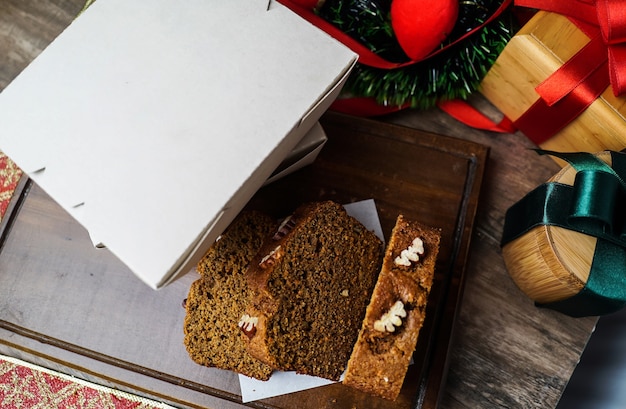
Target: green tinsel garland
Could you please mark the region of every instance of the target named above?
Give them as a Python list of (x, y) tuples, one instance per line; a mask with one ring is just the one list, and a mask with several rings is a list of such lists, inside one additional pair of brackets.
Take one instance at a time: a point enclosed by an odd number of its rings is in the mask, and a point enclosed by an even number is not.
[[(505, 11), (501, 16), (459, 43), (436, 55), (413, 65), (391, 70), (378, 69), (359, 64), (354, 68), (344, 88), (347, 93), (359, 97), (372, 97), (380, 104), (386, 106), (402, 106), (407, 104), (415, 108), (425, 109), (433, 107), (438, 101), (458, 98), (465, 99), (477, 89), (480, 83), (516, 30), (514, 20), (509, 11)], [(327, 0), (320, 12), (320, 16), (330, 22), (380, 55), (392, 61), (406, 61), (406, 57), (398, 53), (398, 47), (394, 40), (388, 36), (389, 28), (382, 23), (383, 19), (390, 20), (383, 10), (390, 4), (390, 0)], [(502, 0), (459, 0), (459, 15), (454, 29), (448, 39), (448, 44), (486, 21), (500, 6)], [(372, 13), (365, 12), (368, 4), (374, 2), (376, 6)], [(369, 44), (377, 40), (383, 39), (377, 47)], [(357, 30), (358, 23), (366, 26)]]

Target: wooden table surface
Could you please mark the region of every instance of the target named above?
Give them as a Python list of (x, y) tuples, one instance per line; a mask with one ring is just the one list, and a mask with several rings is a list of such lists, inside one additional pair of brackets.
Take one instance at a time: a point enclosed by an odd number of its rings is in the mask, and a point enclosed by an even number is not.
[[(526, 296), (520, 292), (507, 274), (501, 255), (499, 244), (506, 209), (528, 192), (554, 174), (560, 168), (550, 158), (539, 156), (529, 149), (535, 147), (521, 134), (498, 134), (472, 129), (452, 119), (437, 109), (426, 111), (406, 111), (379, 118), (385, 121), (477, 142), (491, 148), (471, 245), (465, 290), (450, 359), (449, 373), (441, 404), (442, 408), (486, 408), (495, 407), (544, 408), (555, 407), (596, 324), (596, 318), (573, 319), (551, 311), (536, 308)], [(0, 0), (0, 89), (2, 89), (66, 27), (83, 6), (83, 0)], [(478, 108), (495, 119), (500, 114), (478, 95), (470, 100)]]

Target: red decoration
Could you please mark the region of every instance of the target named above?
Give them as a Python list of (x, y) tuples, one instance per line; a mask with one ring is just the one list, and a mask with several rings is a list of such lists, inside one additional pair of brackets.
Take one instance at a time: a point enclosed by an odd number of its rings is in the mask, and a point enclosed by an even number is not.
[[(353, 51), (359, 55), (359, 63), (371, 67), (385, 69), (394, 69), (412, 65), (420, 62), (424, 59), (412, 59), (404, 63), (399, 63), (388, 61), (370, 50), (362, 44), (349, 36), (331, 23), (323, 19), (315, 13), (299, 4), (298, 1), (308, 1), (306, 0), (278, 0), (278, 2), (289, 8), (294, 12), (307, 21), (321, 29), (348, 47)], [(425, 57), (429, 58), (463, 41), (470, 36), (474, 34), (499, 17), (511, 4), (514, 0), (503, 0), (498, 9), (486, 20), (481, 24), (445, 46), (434, 51)]]
[(413, 60), (421, 60), (439, 46), (451, 32), (456, 22), (458, 15), (458, 0), (394, 0), (391, 4), (391, 23), (396, 37), (404, 52)]
[[(512, 4), (513, 0), (503, 0), (497, 10), (481, 24), (443, 47), (437, 49), (425, 56), (402, 63), (388, 61), (370, 50), (365, 46), (342, 31), (331, 23), (323, 19), (309, 8), (303, 6), (298, 2), (305, 2), (309, 0), (277, 0), (282, 4), (310, 23), (321, 29), (348, 47), (359, 55), (359, 64), (380, 69), (395, 69), (420, 63), (424, 59), (432, 57), (458, 44), (482, 29), (500, 16)], [(336, 100), (330, 109), (337, 111), (362, 116), (376, 116), (398, 111), (407, 107), (385, 106), (379, 104), (371, 98), (348, 98)], [(432, 0), (435, 4), (439, 0)], [(449, 0), (442, 0), (443, 4)]]

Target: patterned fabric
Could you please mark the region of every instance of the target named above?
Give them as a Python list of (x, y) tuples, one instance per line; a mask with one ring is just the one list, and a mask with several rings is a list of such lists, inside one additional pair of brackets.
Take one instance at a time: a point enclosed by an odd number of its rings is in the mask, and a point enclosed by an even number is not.
[(52, 408), (69, 409), (175, 409), (171, 406), (94, 384), (40, 367), (6, 356), (0, 356), (0, 408), (7, 409), (47, 409)]
[(0, 150), (0, 219), (1, 221), (6, 211), (14, 191), (23, 172), (5, 155)]

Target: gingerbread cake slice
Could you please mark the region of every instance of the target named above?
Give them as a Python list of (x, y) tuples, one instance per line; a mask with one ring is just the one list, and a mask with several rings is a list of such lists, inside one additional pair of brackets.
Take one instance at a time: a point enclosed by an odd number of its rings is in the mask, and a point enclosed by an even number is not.
[(386, 250), (382, 268), (362, 325), (360, 332), (349, 361), (343, 382), (344, 384), (387, 399), (395, 400), (400, 393), (425, 317), (427, 301), (433, 281), (435, 265), (439, 250), (441, 235), (440, 230), (405, 219), (401, 214), (397, 219)]
[(191, 359), (201, 365), (229, 370), (262, 380), (268, 380), (272, 372), (272, 368), (249, 355), (245, 343), (240, 334), (239, 321), (246, 308), (248, 297), (248, 290), (245, 272), (251, 260), (257, 253), (265, 238), (276, 230), (278, 222), (266, 214), (247, 210), (239, 215), (212, 246), (198, 264), (197, 269), (201, 277), (192, 284), (185, 303), (186, 313), (184, 324), (184, 343)]
[(354, 218), (348, 215), (342, 206), (331, 201), (306, 204), (300, 207), (280, 225), (273, 237), (266, 242), (248, 270), (248, 282), (252, 292), (251, 303), (243, 316), (242, 337), (247, 340), (250, 353), (258, 359), (278, 369), (338, 380), (345, 369), (377, 278), (384, 250), (381, 240)]

